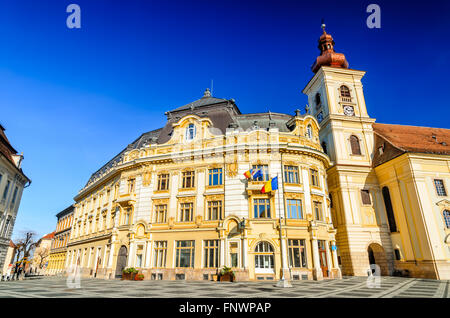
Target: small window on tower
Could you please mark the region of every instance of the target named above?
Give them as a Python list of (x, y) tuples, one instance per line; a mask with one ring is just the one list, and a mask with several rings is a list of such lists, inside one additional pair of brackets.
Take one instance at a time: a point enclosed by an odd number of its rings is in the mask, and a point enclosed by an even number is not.
[(361, 155), (361, 150), (360, 146), (359, 139), (357, 136), (353, 135), (350, 136), (350, 141), (351, 151), (353, 155)]
[(316, 93), (315, 98), (316, 109), (319, 109), (321, 106), (321, 100), (320, 93)]
[(340, 88), (340, 96), (343, 97), (351, 97), (349, 88), (347, 86), (343, 85)]
[(371, 199), (370, 197), (369, 190), (367, 190), (363, 189), (362, 191), (361, 189), (361, 193), (362, 203), (365, 205), (370, 205), (371, 203)]

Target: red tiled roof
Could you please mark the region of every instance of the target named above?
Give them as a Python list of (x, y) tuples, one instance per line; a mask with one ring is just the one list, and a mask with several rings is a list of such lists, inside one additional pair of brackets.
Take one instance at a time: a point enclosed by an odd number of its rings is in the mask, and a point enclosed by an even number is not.
[(4, 132), (4, 128), (1, 124), (0, 127), (0, 153), (4, 155), (9, 161), (15, 165), (12, 155), (17, 153), (17, 152), (12, 146), (9, 141)]
[(16, 245), (12, 242), (14, 241), (10, 240), (9, 245), (10, 247), (15, 248), (16, 248)]
[(374, 123), (373, 128), (374, 132), (386, 139), (388, 141), (397, 148), (406, 152), (428, 153), (450, 155), (450, 129), (413, 126)]
[(42, 237), (41, 240), (46, 239), (53, 239), (55, 235), (55, 233), (56, 231), (53, 232), (48, 234)]

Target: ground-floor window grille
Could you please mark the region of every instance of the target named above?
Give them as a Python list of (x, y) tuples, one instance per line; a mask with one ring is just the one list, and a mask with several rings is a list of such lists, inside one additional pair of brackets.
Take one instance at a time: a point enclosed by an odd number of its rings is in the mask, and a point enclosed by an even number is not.
[(195, 245), (195, 241), (176, 241), (176, 267), (194, 267)]

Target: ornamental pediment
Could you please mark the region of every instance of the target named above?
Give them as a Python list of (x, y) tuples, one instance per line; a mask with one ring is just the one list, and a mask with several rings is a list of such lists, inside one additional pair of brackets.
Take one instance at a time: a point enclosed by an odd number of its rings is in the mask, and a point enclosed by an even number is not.
[(436, 203), (437, 206), (444, 207), (450, 207), (450, 200), (446, 199), (444, 199)]

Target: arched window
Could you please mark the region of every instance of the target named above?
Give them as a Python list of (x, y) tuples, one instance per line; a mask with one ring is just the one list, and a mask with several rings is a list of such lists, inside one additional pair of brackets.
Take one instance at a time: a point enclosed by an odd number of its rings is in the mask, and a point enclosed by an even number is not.
[(382, 188), (382, 193), (384, 201), (388, 219), (389, 227), (391, 232), (397, 232), (397, 228), (396, 224), (393, 210), (389, 191), (388, 186), (387, 188), (386, 186)]
[(271, 244), (267, 242), (259, 242), (255, 249), (255, 269), (258, 270), (266, 270), (273, 271), (274, 265), (274, 252), (273, 248)]
[(343, 85), (339, 88), (340, 92), (340, 96), (343, 97), (351, 97), (350, 93), (350, 89), (347, 86)]
[(196, 128), (194, 124), (189, 124), (187, 128), (186, 129), (186, 140), (193, 140), (195, 138), (196, 134)]
[(307, 128), (306, 134), (309, 139), (312, 139), (313, 135), (312, 129), (311, 125), (308, 125)]
[(357, 136), (353, 135), (350, 136), (350, 140), (351, 150), (353, 155), (361, 155), (361, 150), (360, 146), (359, 139)]
[(444, 222), (446, 227), (450, 229), (450, 210), (444, 210), (443, 213)]

